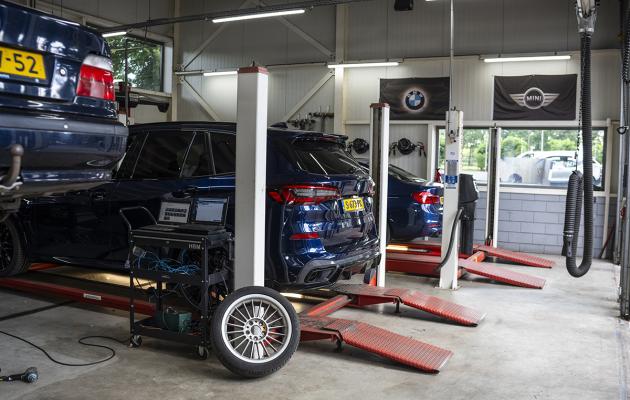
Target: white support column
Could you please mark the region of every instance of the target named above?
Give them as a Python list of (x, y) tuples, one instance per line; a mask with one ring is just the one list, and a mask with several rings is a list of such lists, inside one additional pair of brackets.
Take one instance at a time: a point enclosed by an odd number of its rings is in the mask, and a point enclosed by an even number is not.
[(371, 119), (370, 117), (370, 136), (371, 140), (370, 165), (370, 175), (374, 179), (376, 186), (376, 194), (373, 200), (373, 212), (376, 220), (379, 237), (379, 248), (381, 256), (379, 265), (377, 267), (377, 285), (381, 287), (385, 286), (386, 259), (387, 215), (388, 172), (389, 138), (389, 121), (390, 109), (388, 104), (384, 103), (375, 103), (370, 106)]
[(265, 254), (266, 157), (267, 149), (268, 74), (267, 69), (260, 67), (246, 67), (238, 70), (237, 111), (235, 205), (235, 252), (234, 285), (235, 289), (253, 285), (264, 286)]
[(436, 148), (439, 150), (439, 145), (436, 132), (437, 130), (436, 126), (430, 123), (427, 127), (426, 160), (426, 179), (432, 182), (435, 175), (435, 170), (437, 167), (437, 161), (436, 156), (438, 152)]
[[(345, 100), (344, 96), (345, 88), (345, 68), (335, 68), (334, 95), (334, 133), (345, 134), (346, 130), (345, 123)], [(347, 21), (348, 8), (347, 5), (336, 5), (336, 30), (335, 53), (335, 62), (339, 63), (344, 61), (345, 56)]]
[[(461, 155), (461, 134), (463, 130), (463, 111), (447, 111), (447, 117), (445, 133), (446, 137), (445, 160), (445, 171), (443, 179), (444, 185), (444, 204), (443, 211), (441, 253), (444, 264), (440, 271), (440, 278), (439, 287), (443, 289), (457, 289), (458, 285), (457, 281), (459, 269), (458, 265), (459, 247), (459, 225), (452, 229), (459, 207), (459, 162)], [(450, 255), (447, 255), (448, 248), (452, 241), (452, 249)]]
[(487, 163), (488, 177), (486, 199), (486, 212), (485, 219), (486, 223), (484, 241), (490, 241), (492, 246), (496, 248), (498, 240), (499, 207), (500, 193), (500, 183), (498, 165), (500, 159), (501, 147), (501, 129), (495, 126), (489, 129), (489, 140), (487, 152)]

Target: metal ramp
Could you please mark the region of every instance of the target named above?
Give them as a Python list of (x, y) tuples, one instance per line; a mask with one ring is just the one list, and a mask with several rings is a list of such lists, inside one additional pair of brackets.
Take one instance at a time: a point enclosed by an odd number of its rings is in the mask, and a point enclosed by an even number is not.
[(390, 303), (396, 304), (397, 308), (402, 304), (413, 308), (418, 309), (456, 323), (467, 326), (477, 326), (485, 316), (485, 313), (433, 296), (428, 295), (416, 290), (397, 288), (385, 288), (359, 284), (339, 284), (332, 287), (331, 290), (341, 295), (349, 296), (351, 300), (350, 304), (358, 306), (363, 306), (375, 304)]
[(542, 289), (546, 283), (545, 279), (517, 272), (508, 269), (502, 268), (490, 263), (481, 262), (477, 262), (470, 260), (465, 260), (459, 259), (459, 265), (464, 268), (466, 272), (477, 275), (489, 278), (495, 281), (505, 283), (510, 285), (528, 288)]
[[(467, 259), (460, 258), (458, 262), (460, 268), (459, 277), (465, 272), (470, 274), (483, 276), (502, 283), (525, 288), (533, 288), (542, 289), (546, 281), (541, 278), (517, 272), (488, 263), (482, 263), (486, 253), (481, 250), (471, 256)], [(439, 273), (436, 269), (440, 262), (440, 256), (432, 256), (408, 252), (387, 252), (386, 267), (388, 271), (392, 271), (415, 274), (432, 277), (439, 277)]]
[(554, 261), (525, 253), (508, 250), (485, 245), (475, 245), (474, 247), (475, 251), (482, 251), (489, 256), (498, 258), (504, 260), (527, 266), (542, 268), (551, 268), (555, 265)]
[(451, 351), (368, 324), (358, 321), (326, 317), (331, 313), (352, 302), (350, 297), (343, 295), (338, 295), (305, 311), (300, 314), (301, 341), (328, 340), (335, 341), (340, 349), (342, 343), (367, 351), (428, 373), (438, 373), (441, 369), (453, 355)]

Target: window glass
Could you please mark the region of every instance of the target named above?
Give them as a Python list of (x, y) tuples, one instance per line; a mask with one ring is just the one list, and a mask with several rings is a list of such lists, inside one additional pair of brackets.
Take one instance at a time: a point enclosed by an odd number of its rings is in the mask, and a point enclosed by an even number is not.
[(235, 135), (215, 133), (211, 133), (211, 139), (212, 153), (214, 161), (215, 172), (216, 174), (235, 173), (236, 144), (235, 142), (236, 138)]
[[(460, 160), (460, 173), (473, 175), (474, 179), (479, 182), (487, 182), (486, 149), (488, 141), (488, 129), (484, 128), (464, 128), (462, 144), (462, 154)], [(438, 129), (439, 141), (438, 167), (442, 172), (444, 168), (445, 146), (445, 128)]]
[(189, 150), (182, 173), (182, 177), (193, 177), (208, 176), (212, 174), (210, 170), (210, 153), (208, 148), (207, 135), (204, 131), (196, 133), (192, 144)]
[(399, 180), (407, 182), (420, 183), (425, 183), (427, 180), (422, 179), (407, 171), (391, 164), (389, 166), (389, 174), (393, 176)]
[(115, 179), (130, 179), (132, 175), (138, 156), (144, 142), (146, 135), (144, 132), (139, 134), (129, 135), (127, 143), (127, 149), (122, 159), (118, 162), (119, 167), (114, 173)]
[(124, 82), (125, 78), (125, 41), (127, 41), (128, 67), (128, 79), (130, 86), (155, 91), (162, 91), (163, 87), (162, 83), (163, 79), (162, 69), (163, 53), (163, 44), (148, 40), (127, 35), (112, 37), (106, 39), (110, 47), (112, 56), (113, 70), (115, 82)]
[(178, 178), (180, 174), (186, 153), (193, 136), (193, 132), (154, 132), (149, 134), (143, 147), (133, 175), (133, 179), (149, 179), (172, 178)]
[[(559, 187), (567, 187), (570, 174), (576, 169), (583, 172), (583, 152), (581, 142), (578, 149), (578, 138), (582, 139), (579, 131), (574, 129), (538, 129), (504, 128), (502, 132), (501, 147), (501, 160), (499, 165), (500, 177), (502, 182), (514, 184)], [(605, 141), (606, 131), (602, 129), (593, 129), (593, 185), (595, 190), (604, 190), (604, 167)]]
[(353, 157), (348, 154), (343, 146), (335, 142), (306, 140), (294, 143), (291, 147), (287, 147), (289, 159), (293, 160), (296, 166), (300, 169), (310, 173), (327, 175), (344, 174), (351, 174), (362, 168)]

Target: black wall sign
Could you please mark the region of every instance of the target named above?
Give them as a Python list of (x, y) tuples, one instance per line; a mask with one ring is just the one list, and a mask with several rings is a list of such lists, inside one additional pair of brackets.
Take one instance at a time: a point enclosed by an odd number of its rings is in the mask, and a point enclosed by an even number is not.
[(439, 77), (441, 78), (415, 78), (393, 79), (380, 79), (380, 102), (384, 102), (390, 104), (390, 120), (445, 120), (445, 114), (448, 110), (449, 100), (449, 78)]
[(493, 120), (576, 120), (576, 96), (577, 74), (570, 75), (540, 75), (518, 76), (495, 76), (494, 81), (494, 97)]

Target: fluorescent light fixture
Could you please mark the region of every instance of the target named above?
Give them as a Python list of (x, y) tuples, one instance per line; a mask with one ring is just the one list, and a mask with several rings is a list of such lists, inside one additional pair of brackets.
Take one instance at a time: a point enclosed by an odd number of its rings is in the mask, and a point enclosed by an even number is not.
[(215, 71), (205, 72), (204, 71), (203, 76), (217, 76), (236, 75), (238, 71), (234, 70), (230, 70), (228, 71)]
[(296, 293), (286, 293), (284, 292), (280, 294), (288, 298), (299, 299), (303, 299), (304, 297), (304, 295)]
[(515, 62), (542, 61), (544, 61), (571, 60), (571, 55), (553, 55), (551, 56), (532, 56), (510, 57), (501, 57), (483, 58), (484, 63), (492, 63)]
[(104, 33), (101, 35), (105, 38), (120, 36), (123, 36), (127, 34), (127, 31), (115, 31), (117, 32), (112, 32)]
[(404, 245), (400, 245), (390, 244), (391, 245), (387, 245), (386, 248), (387, 250), (400, 251), (409, 251), (409, 247)]
[(397, 61), (389, 61), (387, 62), (376, 62), (354, 63), (328, 64), (328, 68), (358, 68), (379, 67), (383, 67), (398, 66), (400, 63)]
[(264, 12), (251, 14), (247, 14), (225, 17), (214, 18), (211, 22), (215, 23), (229, 22), (233, 21), (246, 20), (264, 18), (280, 16), (301, 14), (305, 13), (305, 9), (293, 9), (289, 10), (278, 11), (268, 12)]

